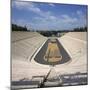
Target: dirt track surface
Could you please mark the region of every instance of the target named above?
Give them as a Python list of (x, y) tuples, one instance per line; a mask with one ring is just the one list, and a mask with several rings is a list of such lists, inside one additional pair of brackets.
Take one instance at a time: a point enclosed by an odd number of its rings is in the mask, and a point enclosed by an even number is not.
[[(41, 49), (35, 57), (34, 60), (39, 63), (41, 64), (50, 65), (62, 64), (68, 62), (70, 59), (70, 57), (61, 44), (62, 43), (58, 43), (60, 42), (56, 39), (57, 47), (54, 45), (56, 48), (57, 49), (58, 47), (59, 50), (57, 51), (61, 51), (57, 53), (61, 53), (62, 57), (63, 58), (59, 58), (59, 60), (54, 61), (56, 62), (51, 61), (47, 62), (49, 61), (45, 60), (45, 58), (44, 58), (47, 51), (48, 45), (49, 43), (50, 45), (50, 39), (48, 39)], [(52, 51), (54, 49), (53, 47)], [(51, 48), (50, 46), (49, 49)], [(55, 54), (54, 55), (55, 57)]]

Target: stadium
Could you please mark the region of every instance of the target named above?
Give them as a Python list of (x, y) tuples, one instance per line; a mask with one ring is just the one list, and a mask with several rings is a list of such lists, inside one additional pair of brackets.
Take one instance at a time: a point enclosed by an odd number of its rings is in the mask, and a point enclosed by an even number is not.
[(68, 32), (63, 35), (59, 37), (46, 37), (37, 32), (16, 31), (15, 31), (12, 31), (11, 34), (12, 35), (11, 38), (12, 38), (11, 43), (12, 68), (11, 72), (12, 76), (11, 79), (12, 89), (16, 89), (33, 88), (52, 87), (60, 86), (79, 85), (86, 85), (87, 83), (87, 32)]
[(87, 45), (88, 39), (87, 41), (88, 31), (88, 18), (87, 14), (88, 10), (88, 6), (87, 5), (71, 4), (64, 4), (56, 3), (42, 2), (26, 1), (20, 0), (22, 1), (12, 0), (12, 4), (11, 9), (12, 7), (11, 24), (11, 86), (12, 90), (19, 89), (41, 88), (52, 87), (74, 86), (79, 85), (87, 85), (88, 83), (88, 74), (87, 65), (88, 67), (87, 57), (88, 53), (87, 48), (88, 43)]

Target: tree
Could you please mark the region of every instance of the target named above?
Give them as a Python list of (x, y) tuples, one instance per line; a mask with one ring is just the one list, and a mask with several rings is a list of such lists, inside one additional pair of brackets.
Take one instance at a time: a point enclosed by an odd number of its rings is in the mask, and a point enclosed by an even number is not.
[(12, 24), (12, 31), (28, 31), (26, 26), (22, 27), (24, 26), (15, 25), (17, 24)]

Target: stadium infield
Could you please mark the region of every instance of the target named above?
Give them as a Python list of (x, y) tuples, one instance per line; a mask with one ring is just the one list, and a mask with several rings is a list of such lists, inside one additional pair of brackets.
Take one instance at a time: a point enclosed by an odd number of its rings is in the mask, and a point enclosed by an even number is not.
[[(34, 59), (35, 61), (41, 64), (50, 65), (64, 64), (65, 63), (71, 60), (70, 56), (69, 55), (63, 47), (60, 42), (56, 39), (56, 43), (55, 44), (51, 44), (51, 45), (50, 47), (51, 39), (48, 39), (41, 49), (37, 54)], [(49, 48), (52, 47), (50, 52), (47, 50), (51, 49)], [(45, 57), (49, 57), (47, 58), (50, 60), (46, 60)], [(48, 52), (49, 54), (49, 55), (47, 54)], [(53, 53), (53, 51), (54, 51), (54, 52)], [(51, 54), (52, 55), (50, 55), (50, 54)], [(55, 56), (55, 54), (56, 54), (56, 55)], [(48, 55), (49, 56), (47, 56), (47, 55)], [(54, 57), (51, 57), (52, 56)], [(56, 57), (56, 58), (55, 59), (55, 57)], [(60, 58), (57, 58), (58, 57)], [(55, 62), (55, 60), (56, 60), (56, 61)]]

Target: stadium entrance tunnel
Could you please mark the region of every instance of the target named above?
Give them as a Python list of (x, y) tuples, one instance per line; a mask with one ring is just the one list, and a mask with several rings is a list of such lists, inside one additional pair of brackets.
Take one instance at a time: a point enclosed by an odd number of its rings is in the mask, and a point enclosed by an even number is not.
[(37, 63), (48, 65), (52, 65), (63, 64), (69, 61), (71, 60), (69, 59), (71, 59), (69, 55), (63, 47), (60, 42), (56, 39), (48, 39), (41, 49), (37, 54), (34, 59)]

